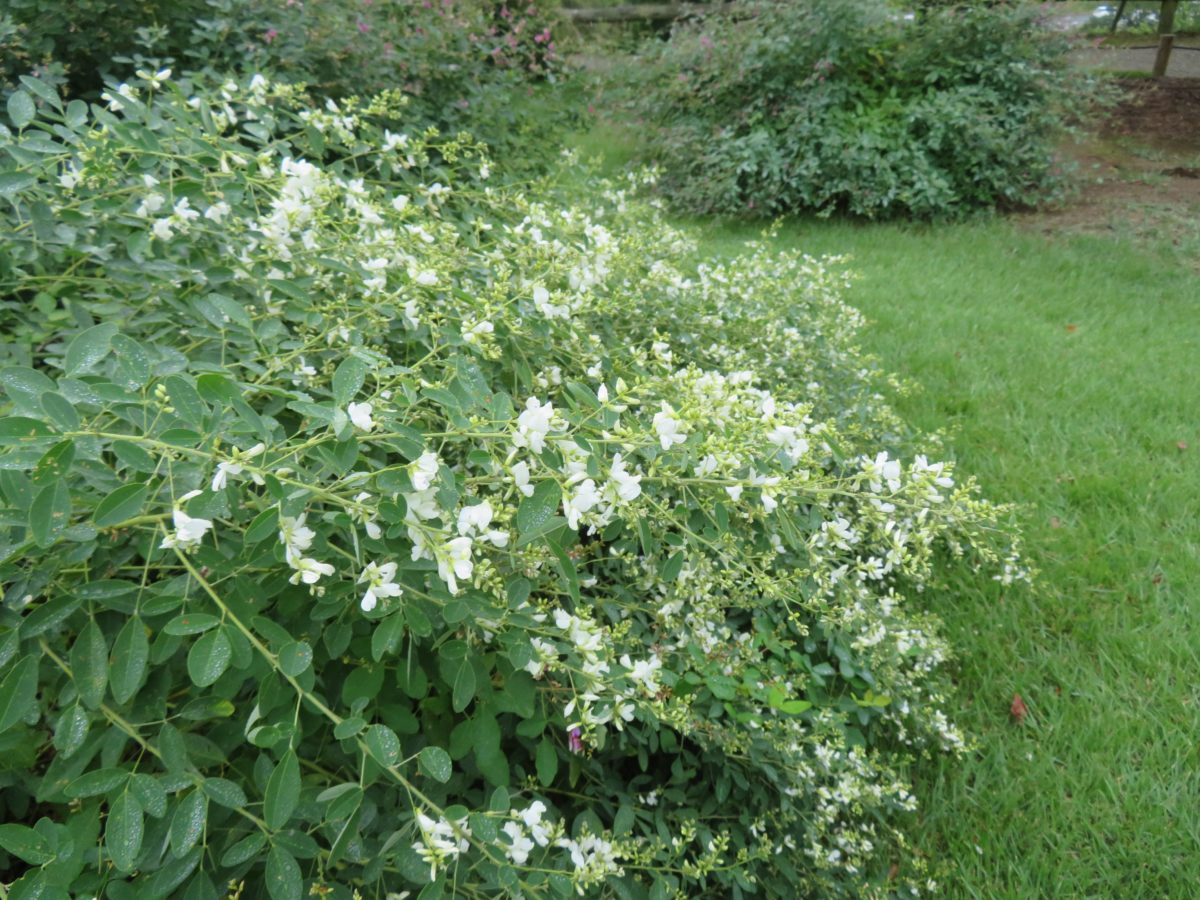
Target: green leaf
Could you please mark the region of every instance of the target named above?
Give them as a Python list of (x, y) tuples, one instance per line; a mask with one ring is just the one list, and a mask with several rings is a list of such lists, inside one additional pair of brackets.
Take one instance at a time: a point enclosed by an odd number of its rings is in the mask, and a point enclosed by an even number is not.
[(207, 818), (207, 798), (198, 790), (193, 790), (181, 800), (172, 818), (169, 834), (172, 855), (178, 858), (182, 857), (197, 844), (203, 834)]
[(279, 668), (286, 675), (293, 677), (299, 676), (312, 664), (313, 652), (309, 644), (303, 641), (293, 641), (282, 648), (279, 653)]
[(73, 129), (77, 129), (85, 123), (88, 114), (87, 105), (84, 101), (74, 99), (68, 103), (65, 116), (66, 124)]
[(163, 631), (169, 635), (186, 636), (206, 632), (218, 626), (221, 620), (217, 616), (206, 613), (189, 613), (174, 617), (163, 626)]
[(108, 659), (109, 649), (102, 631), (94, 620), (89, 620), (75, 641), (70, 652), (70, 657), (74, 681), (81, 700), (89, 709), (97, 709), (103, 700), (108, 680)]
[(540, 483), (536, 486), (532, 495), (524, 499), (519, 505), (515, 519), (519, 537), (519, 544), (526, 543), (546, 530), (561, 501), (561, 490), (556, 481), (548, 480)]
[(364, 741), (372, 757), (383, 766), (393, 766), (399, 758), (400, 748), (399, 740), (393, 731), (385, 725), (377, 724), (369, 728), (364, 737)]
[(126, 703), (136, 694), (142, 683), (149, 657), (149, 641), (141, 619), (135, 616), (127, 621), (118, 635), (112, 651), (109, 676), (111, 689), (114, 699), (120, 704)]
[(272, 507), (257, 515), (247, 528), (243, 536), (243, 543), (247, 545), (256, 544), (274, 535), (278, 529), (278, 510)]
[(62, 712), (56, 725), (53, 740), (53, 745), (61, 757), (65, 759), (73, 755), (83, 744), (89, 729), (90, 722), (87, 712), (78, 704), (73, 704), (71, 708)]
[(17, 193), (35, 184), (37, 180), (35, 176), (24, 172), (9, 171), (0, 173), (0, 198)]
[(404, 618), (399, 614), (394, 614), (379, 622), (372, 635), (371, 647), (373, 660), (378, 662), (395, 651), (404, 632)]
[(301, 786), (298, 760), (294, 751), (288, 750), (274, 769), (268, 781), (264, 799), (264, 817), (269, 827), (274, 830), (279, 830), (288, 822), (299, 801)]
[(90, 369), (110, 352), (113, 336), (118, 333), (118, 326), (114, 323), (103, 323), (89, 328), (77, 335), (70, 343), (67, 348), (64, 361), (64, 369), (68, 375), (74, 376)]
[(553, 781), (557, 773), (559, 762), (558, 751), (550, 737), (543, 737), (537, 749), (535, 762), (538, 779), (543, 786), (549, 786)]
[(93, 516), (94, 523), (99, 527), (107, 527), (121, 523), (138, 515), (143, 508), (149, 487), (140, 483), (130, 483), (117, 488), (107, 495), (97, 506)]
[(179, 375), (173, 375), (165, 379), (164, 383), (172, 406), (175, 410), (175, 414), (189, 424), (198, 428), (202, 426), (203, 420), (208, 411), (207, 407), (195, 388), (187, 379)]
[(62, 534), (69, 524), (71, 512), (70, 492), (65, 481), (61, 480), (41, 488), (29, 510), (29, 526), (33, 539), (39, 547), (46, 548), (53, 544)]
[(268, 854), (266, 866), (266, 888), (272, 900), (301, 900), (303, 884), (299, 866), (293, 856), (280, 846), (273, 846)]
[(448, 781), (452, 773), (452, 761), (450, 755), (442, 748), (435, 746), (428, 746), (421, 750), (418, 757), (419, 766), (420, 770), (430, 777), (443, 784)]
[(455, 677), (452, 692), (452, 707), (455, 712), (461, 712), (465, 710), (475, 696), (476, 686), (476, 678), (473, 665), (469, 659), (465, 659), (460, 665)]
[(0, 734), (23, 720), (34, 707), (36, 699), (38, 672), (38, 657), (31, 655), (18, 662), (0, 684)]
[(0, 846), (9, 853), (19, 858), (30, 865), (40, 866), (52, 861), (55, 856), (47, 839), (32, 828), (17, 824), (0, 824)]
[(225, 867), (234, 867), (240, 865), (257, 856), (266, 843), (266, 836), (257, 831), (235, 843), (225, 851), (220, 860), (221, 865)]
[(32, 122), (36, 114), (35, 104), (29, 94), (18, 90), (10, 95), (7, 102), (7, 109), (9, 117), (15, 127), (20, 129)]
[(144, 810), (147, 814), (156, 818), (162, 817), (167, 812), (167, 795), (165, 789), (156, 777), (142, 773), (134, 773), (129, 780), (129, 789), (136, 797)]
[(193, 683), (200, 687), (206, 687), (217, 681), (229, 665), (232, 655), (232, 648), (228, 638), (221, 629), (204, 634), (190, 649), (187, 660), (188, 673)]
[(365, 720), (359, 716), (352, 716), (344, 719), (334, 727), (333, 733), (336, 739), (341, 740), (352, 737), (360, 733), (366, 725)]
[(367, 364), (354, 356), (349, 356), (340, 363), (334, 373), (332, 380), (333, 394), (336, 405), (340, 407), (347, 405), (358, 393), (364, 383), (368, 368)]
[(222, 806), (233, 809), (241, 809), (247, 805), (247, 798), (241, 786), (233, 781), (221, 778), (208, 778), (200, 785), (204, 793), (214, 801)]
[(721, 674), (708, 675), (704, 683), (716, 698), (723, 700), (733, 700), (736, 696), (737, 683), (732, 677)]
[(26, 75), (21, 75), (19, 80), (26, 88), (57, 109), (62, 110), (61, 99), (56, 91), (44, 82), (32, 76)]
[(55, 436), (55, 432), (41, 420), (23, 416), (10, 416), (0, 418), (0, 446), (30, 444), (46, 438)]
[(112, 338), (112, 349), (118, 362), (117, 372), (121, 383), (131, 389), (143, 388), (150, 379), (151, 371), (150, 358), (145, 348), (134, 339), (118, 332)]
[(44, 485), (63, 479), (68, 473), (75, 456), (75, 443), (70, 440), (64, 440), (55, 445), (46, 452), (36, 465), (33, 472), (33, 482), (38, 485)]
[(143, 811), (137, 799), (130, 792), (123, 792), (110, 808), (105, 829), (105, 844), (115, 867), (122, 872), (132, 872), (141, 850), (144, 833)]
[[(109, 447), (113, 453), (123, 465), (136, 472), (149, 474), (156, 472), (157, 464), (154, 458), (137, 444), (130, 441), (114, 440)], [(46, 398), (53, 395), (47, 394), (43, 399), (43, 404)]]
[(685, 559), (685, 555), (683, 551), (677, 551), (663, 564), (660, 577), (662, 581), (667, 583), (674, 582), (678, 577), (682, 570)]
[(112, 767), (95, 770), (84, 774), (68, 784), (64, 789), (64, 793), (68, 798), (75, 799), (85, 798), (105, 794), (126, 783), (129, 777), (129, 772), (124, 769)]

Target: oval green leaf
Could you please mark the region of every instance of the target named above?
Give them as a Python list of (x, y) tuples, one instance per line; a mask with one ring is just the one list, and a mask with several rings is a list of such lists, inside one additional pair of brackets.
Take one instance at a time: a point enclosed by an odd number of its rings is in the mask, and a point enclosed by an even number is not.
[(138, 515), (143, 508), (148, 491), (146, 484), (132, 483), (119, 487), (107, 495), (97, 506), (93, 516), (94, 523), (99, 527), (109, 527), (126, 521)]
[(206, 687), (217, 681), (227, 668), (232, 656), (232, 646), (223, 631), (217, 630), (203, 635), (192, 647), (188, 655), (187, 664), (188, 672), (194, 684), (200, 687)]

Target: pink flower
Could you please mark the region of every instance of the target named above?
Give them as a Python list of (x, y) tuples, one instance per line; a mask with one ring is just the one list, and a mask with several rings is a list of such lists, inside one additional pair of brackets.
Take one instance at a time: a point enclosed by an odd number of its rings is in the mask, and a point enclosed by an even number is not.
[(363, 34), (367, 34), (370, 30), (370, 25), (366, 22), (360, 19), (357, 24), (358, 31)]
[(279, 32), (273, 28), (268, 28), (264, 35), (264, 39), (267, 44), (271, 43), (278, 36)]
[(581, 729), (577, 727), (570, 729), (568, 736), (568, 743), (570, 751), (577, 754), (583, 752), (584, 746), (581, 737)]

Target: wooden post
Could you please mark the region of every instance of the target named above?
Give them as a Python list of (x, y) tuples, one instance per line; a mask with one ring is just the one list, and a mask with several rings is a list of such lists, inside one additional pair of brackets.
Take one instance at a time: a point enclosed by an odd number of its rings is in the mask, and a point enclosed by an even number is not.
[(1159, 38), (1159, 44), (1152, 75), (1156, 78), (1165, 77), (1174, 40), (1174, 19), (1179, 0), (1163, 0), (1160, 12), (1158, 28)]

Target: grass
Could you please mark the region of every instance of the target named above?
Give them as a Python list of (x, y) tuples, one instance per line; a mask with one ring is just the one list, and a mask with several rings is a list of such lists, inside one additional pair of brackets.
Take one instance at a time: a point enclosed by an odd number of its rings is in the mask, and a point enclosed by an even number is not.
[[(914, 834), (918, 851), (945, 863), (943, 885), (952, 897), (1128, 897), (1193, 896), (1200, 874), (1200, 620), (1195, 613), (1200, 577), (1200, 279), (1185, 261), (1200, 245), (1152, 247), (1132, 235), (1046, 237), (1003, 220), (953, 226), (920, 227), (805, 220), (785, 224), (776, 240), (814, 254), (851, 254), (860, 278), (849, 299), (873, 320), (861, 341), (887, 368), (917, 381), (923, 389), (894, 399), (902, 414), (924, 430), (946, 430), (961, 471), (978, 475), (989, 498), (1018, 503), (1032, 561), (1041, 571), (1036, 592), (1005, 592), (990, 582), (964, 582), (954, 595), (931, 598), (959, 652), (957, 719), (978, 739), (978, 750), (965, 762), (922, 763), (915, 773), (923, 806)], [(706, 221), (697, 231), (709, 253), (731, 253), (759, 227)], [(625, 160), (631, 151), (617, 132), (598, 129), (578, 141), (584, 152), (606, 152), (611, 165)], [(1023, 697), (1030, 715), (1019, 725), (1008, 711), (1015, 692)]]

